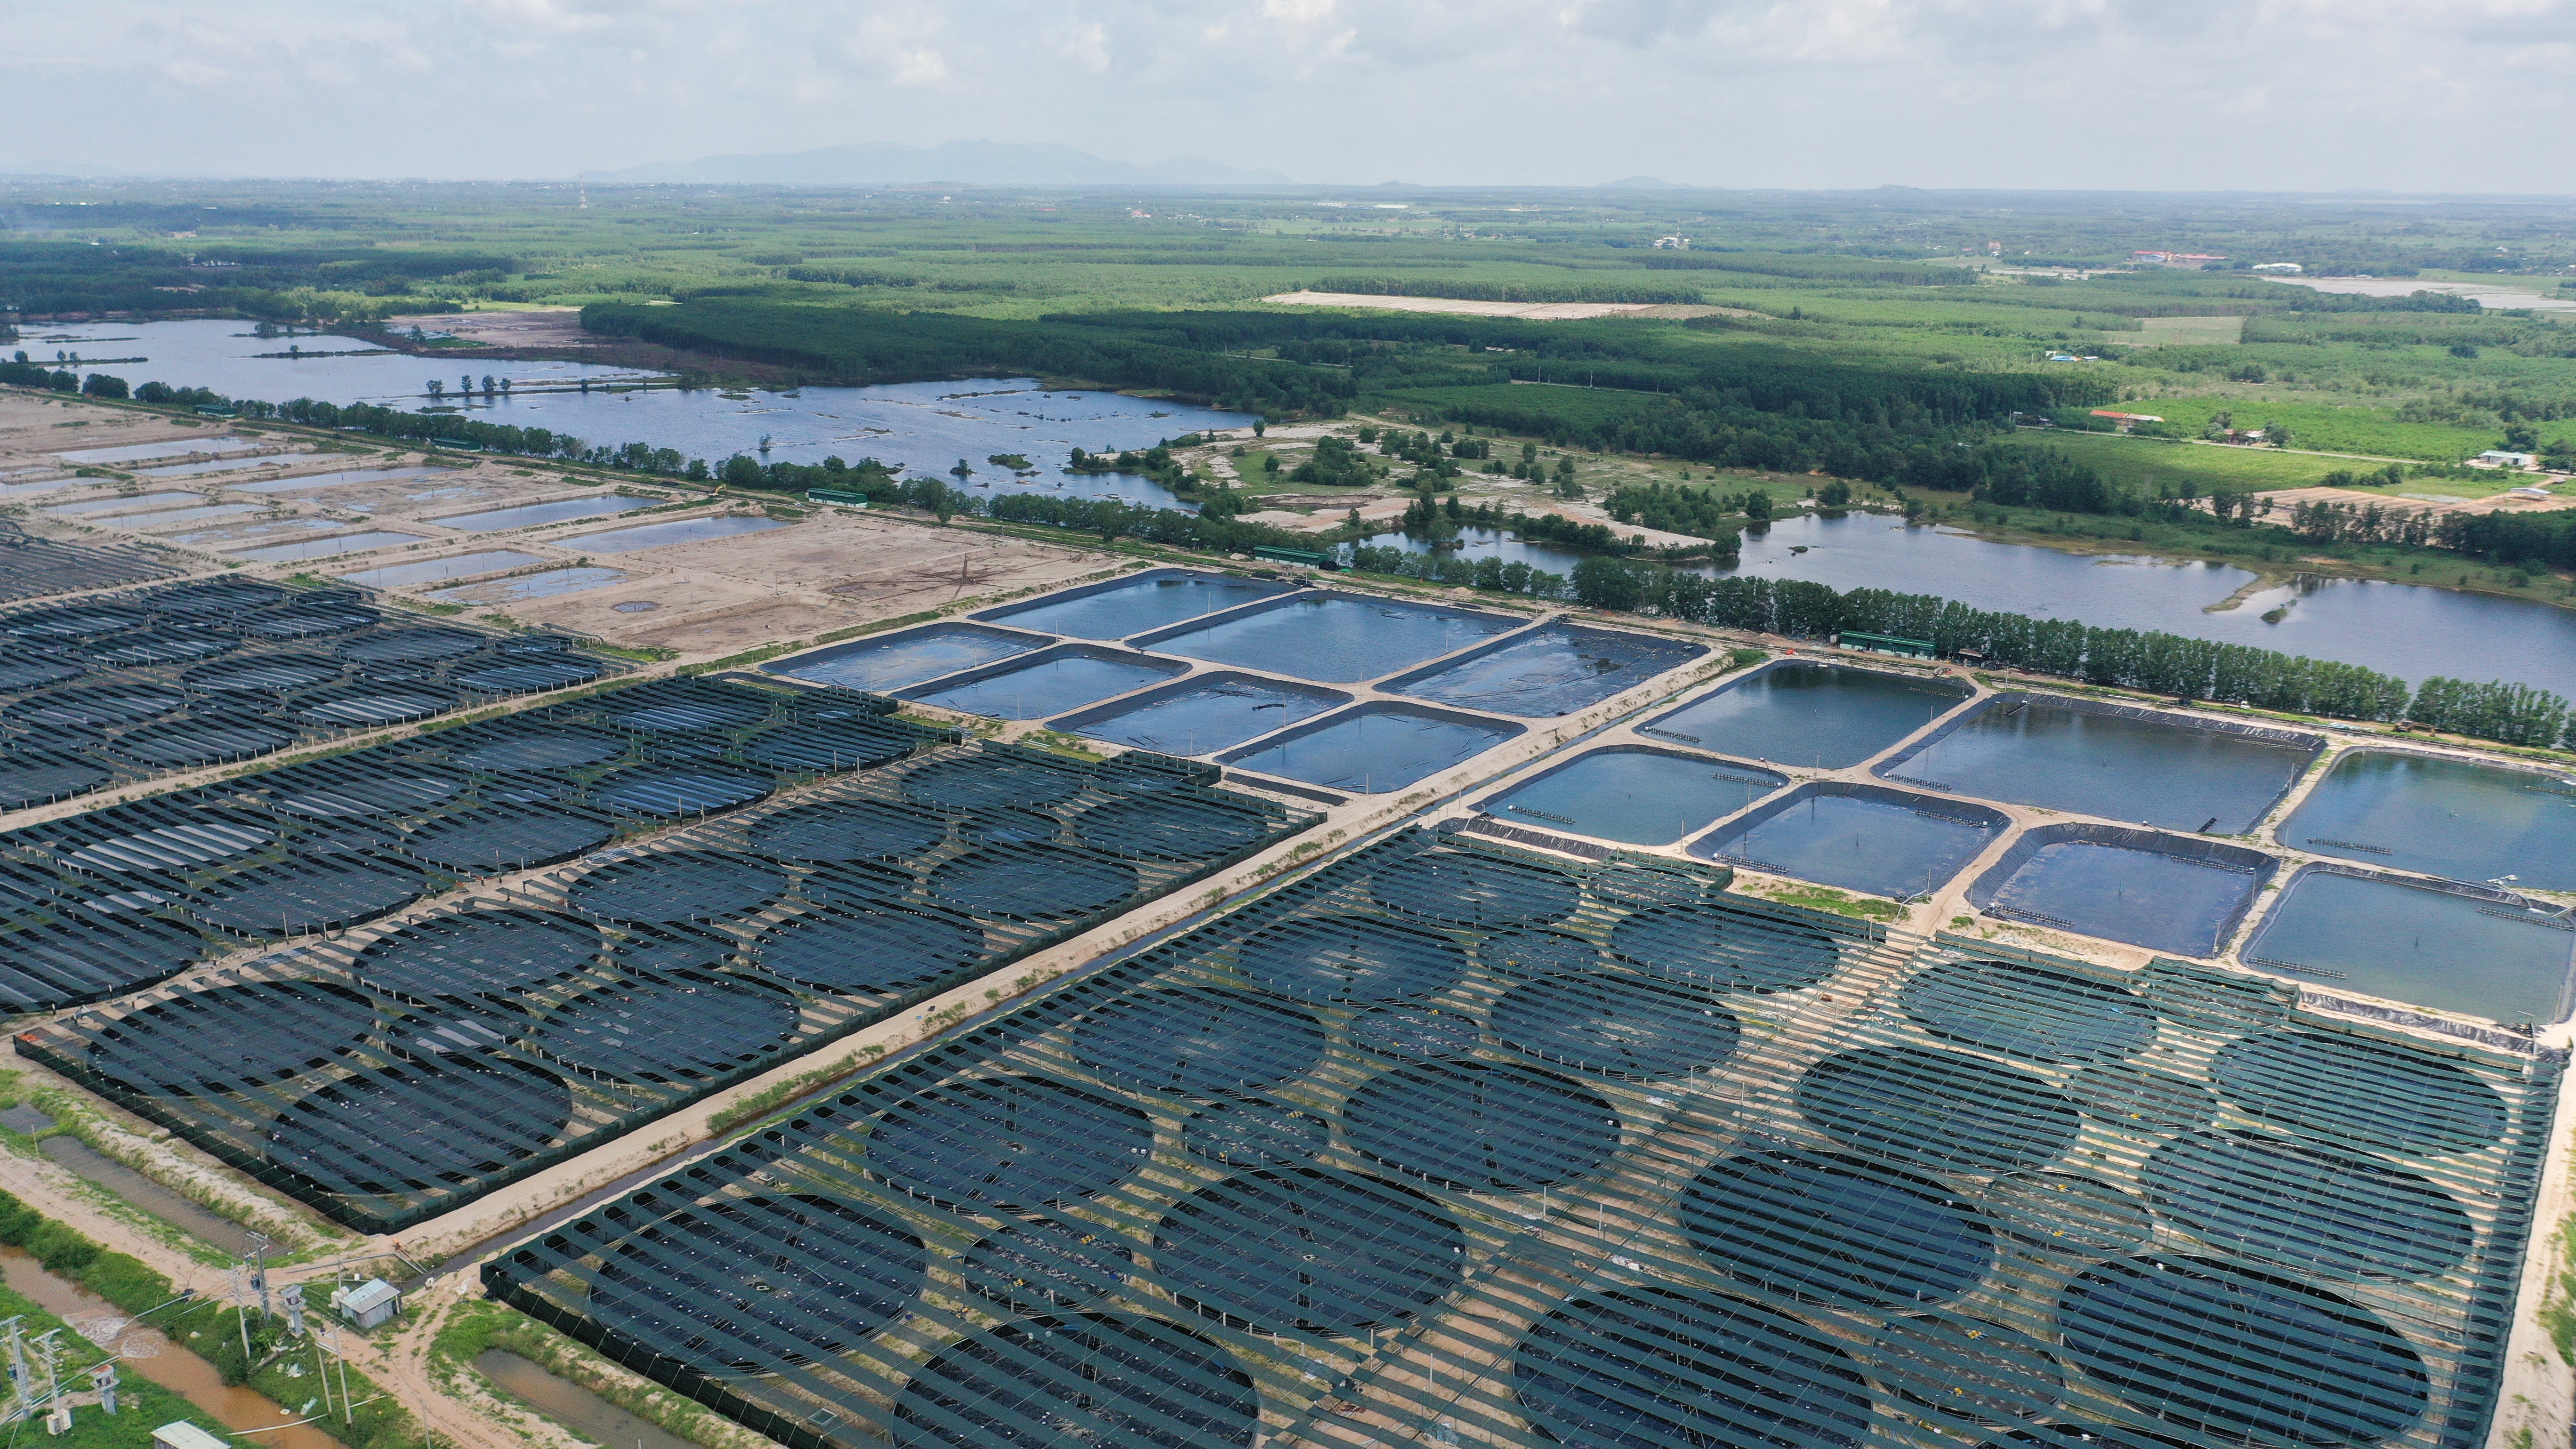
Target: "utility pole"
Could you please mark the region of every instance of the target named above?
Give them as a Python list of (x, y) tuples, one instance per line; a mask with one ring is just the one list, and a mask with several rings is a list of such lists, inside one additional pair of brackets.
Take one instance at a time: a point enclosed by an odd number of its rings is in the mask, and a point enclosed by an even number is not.
[(281, 1297), (287, 1320), (287, 1330), (290, 1336), (300, 1338), (305, 1334), (304, 1303), (304, 1287), (300, 1284), (292, 1284), (281, 1289)]
[(103, 1413), (111, 1417), (118, 1413), (118, 1372), (112, 1359), (91, 1368), (91, 1374), (94, 1386), (99, 1394)]
[(9, 1341), (10, 1377), (13, 1393), (23, 1411), (28, 1402), (30, 1384), (22, 1336), (22, 1316), (13, 1316), (6, 1320)]

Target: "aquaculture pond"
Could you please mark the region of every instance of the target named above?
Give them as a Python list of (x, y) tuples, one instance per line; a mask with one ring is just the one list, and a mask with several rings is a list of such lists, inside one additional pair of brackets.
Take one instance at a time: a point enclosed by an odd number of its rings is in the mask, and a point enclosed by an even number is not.
[(2335, 867), (2307, 866), (2295, 877), (2238, 954), (2248, 966), (2280, 973), (2329, 991), (2343, 989), (2504, 1022), (2554, 1022), (2568, 1014), (2567, 985), (2576, 957), (2576, 933), (2562, 907), (2529, 908), (2523, 902)]
[(2036, 828), (2025, 833), (1999, 863), (1979, 877), (1967, 893), (1971, 903), (1988, 913), (2186, 956), (2212, 958), (2222, 949), (2278, 864), (2268, 855), (2220, 843), (2111, 826), (2074, 824)]
[(1723, 816), (1745, 808), (1788, 783), (1787, 777), (1751, 766), (1638, 746), (1611, 746), (1585, 753), (1524, 783), (1479, 802), (1479, 809), (1506, 821), (1637, 845), (1669, 845)]
[(1329, 788), (1380, 794), (1401, 789), (1524, 732), (1523, 726), (1465, 716), (1394, 701), (1373, 701), (1291, 730), (1276, 738), (1222, 757), (1227, 765)]
[(2121, 706), (2012, 694), (1991, 697), (1961, 719), (1875, 770), (1886, 778), (2010, 803), (2089, 814), (2182, 831), (2239, 834), (2250, 831), (2293, 784), (2324, 744), (2318, 737), (2151, 714)]
[(344, 580), (364, 587), (381, 589), (406, 587), (423, 583), (463, 578), (546, 562), (544, 557), (515, 550), (498, 549), (367, 569), (340, 575)]
[(1951, 680), (1899, 675), (1823, 662), (1792, 659), (1773, 663), (1638, 729), (1640, 733), (1744, 757), (1825, 769), (1844, 768), (1861, 763), (1921, 729), (1971, 696), (1969, 686)]
[(788, 526), (774, 519), (752, 515), (724, 515), (674, 520), (549, 540), (559, 546), (591, 553), (621, 553), (711, 540)]
[(1085, 639), (1120, 639), (1296, 590), (1300, 585), (1291, 581), (1250, 578), (1183, 569), (1156, 569), (1110, 582), (1062, 592), (1033, 601), (1008, 605), (971, 615), (975, 619)]
[(439, 602), (463, 605), (486, 606), (507, 604), (589, 590), (626, 580), (632, 576), (620, 570), (593, 566), (576, 566), (474, 583), (428, 592), (423, 596)]
[(1688, 853), (1700, 858), (1900, 900), (1936, 890), (2007, 830), (2009, 821), (2000, 811), (1869, 785), (1830, 781), (1810, 784), (1761, 806), (1691, 845)]
[(444, 474), (455, 470), (424, 466), (348, 470), (242, 484), (224, 484), (229, 491), (267, 494), (324, 489)]
[(863, 691), (891, 691), (1045, 647), (1050, 640), (969, 623), (942, 623), (840, 644), (760, 665), (763, 671)]
[(421, 541), (423, 536), (389, 531), (374, 531), (251, 548), (222, 550), (241, 560), (255, 562), (272, 562), (331, 556)]
[(1529, 621), (1512, 616), (1345, 594), (1309, 590), (1200, 624), (1185, 625), (1132, 640), (1140, 648), (1324, 682), (1347, 683), (1379, 678), (1522, 627)]
[(1026, 660), (1016, 660), (903, 692), (903, 698), (986, 717), (1015, 720), (1036, 718), (1082, 707), (1163, 681), (1186, 671), (1187, 666), (1143, 655), (1085, 645), (1066, 645), (1046, 650)]
[(1642, 634), (1557, 622), (1384, 685), (1386, 691), (1464, 708), (1527, 717), (1560, 717), (1604, 700), (1708, 654), (1704, 646)]
[(652, 500), (608, 494), (559, 499), (492, 510), (422, 520), (462, 532), (483, 532), (540, 525), (620, 513), (648, 506)]
[(2576, 892), (2576, 778), (2400, 751), (2355, 750), (2342, 755), (2277, 831), (2282, 843), (2312, 852), (2466, 881), (2510, 879), (2513, 887)]
[(1227, 749), (1349, 703), (1351, 696), (1342, 692), (1230, 672), (1213, 672), (1052, 722), (1052, 729), (1168, 754), (1193, 755)]

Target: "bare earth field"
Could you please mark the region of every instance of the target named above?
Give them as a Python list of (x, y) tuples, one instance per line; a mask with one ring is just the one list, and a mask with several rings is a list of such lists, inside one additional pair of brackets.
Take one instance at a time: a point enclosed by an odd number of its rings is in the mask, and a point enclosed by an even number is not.
[(426, 333), (444, 333), (458, 339), (497, 347), (596, 347), (602, 342), (580, 328), (578, 307), (533, 309), (388, 317), (385, 327), (404, 334), (416, 326)]

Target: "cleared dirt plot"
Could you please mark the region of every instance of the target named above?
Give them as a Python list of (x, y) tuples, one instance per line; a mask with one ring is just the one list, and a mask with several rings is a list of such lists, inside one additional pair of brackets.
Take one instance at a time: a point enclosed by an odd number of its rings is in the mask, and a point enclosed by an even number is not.
[(433, 314), (387, 318), (385, 326), (402, 333), (414, 327), (486, 346), (511, 347), (586, 347), (599, 345), (601, 340), (581, 330), (579, 309), (567, 307), (453, 314)]

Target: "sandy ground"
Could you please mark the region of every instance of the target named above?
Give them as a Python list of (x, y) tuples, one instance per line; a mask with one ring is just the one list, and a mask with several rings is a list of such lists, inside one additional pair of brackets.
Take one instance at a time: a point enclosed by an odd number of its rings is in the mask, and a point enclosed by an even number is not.
[[(2375, 489), (2308, 487), (2265, 491), (2265, 496), (2276, 501), (2276, 512), (2296, 504), (2323, 501), (2359, 505), (2376, 502), (2393, 511), (2479, 514), (2505, 512), (2547, 512), (2576, 508), (2576, 486), (2561, 485), (2553, 497), (2541, 499), (2515, 497), (2506, 492), (2476, 499), (2411, 494), (2393, 489)], [(2541, 483), (2547, 481), (2535, 474), (2531, 481)]]
[(2233, 344), (2242, 342), (2244, 317), (2151, 317), (2141, 319), (2141, 330), (2134, 343), (2141, 346)]
[(499, 347), (596, 347), (602, 341), (580, 329), (578, 308), (544, 308), (536, 309), (400, 316), (386, 319), (385, 327), (407, 334), (414, 326), (429, 334), (443, 333), (459, 339)]
[(1267, 296), (1263, 300), (1277, 304), (1518, 318), (1534, 320), (1577, 320), (1619, 315), (1683, 318), (1707, 315), (1759, 315), (1740, 309), (1690, 305), (1598, 303), (1520, 303), (1420, 297), (1299, 291)]

